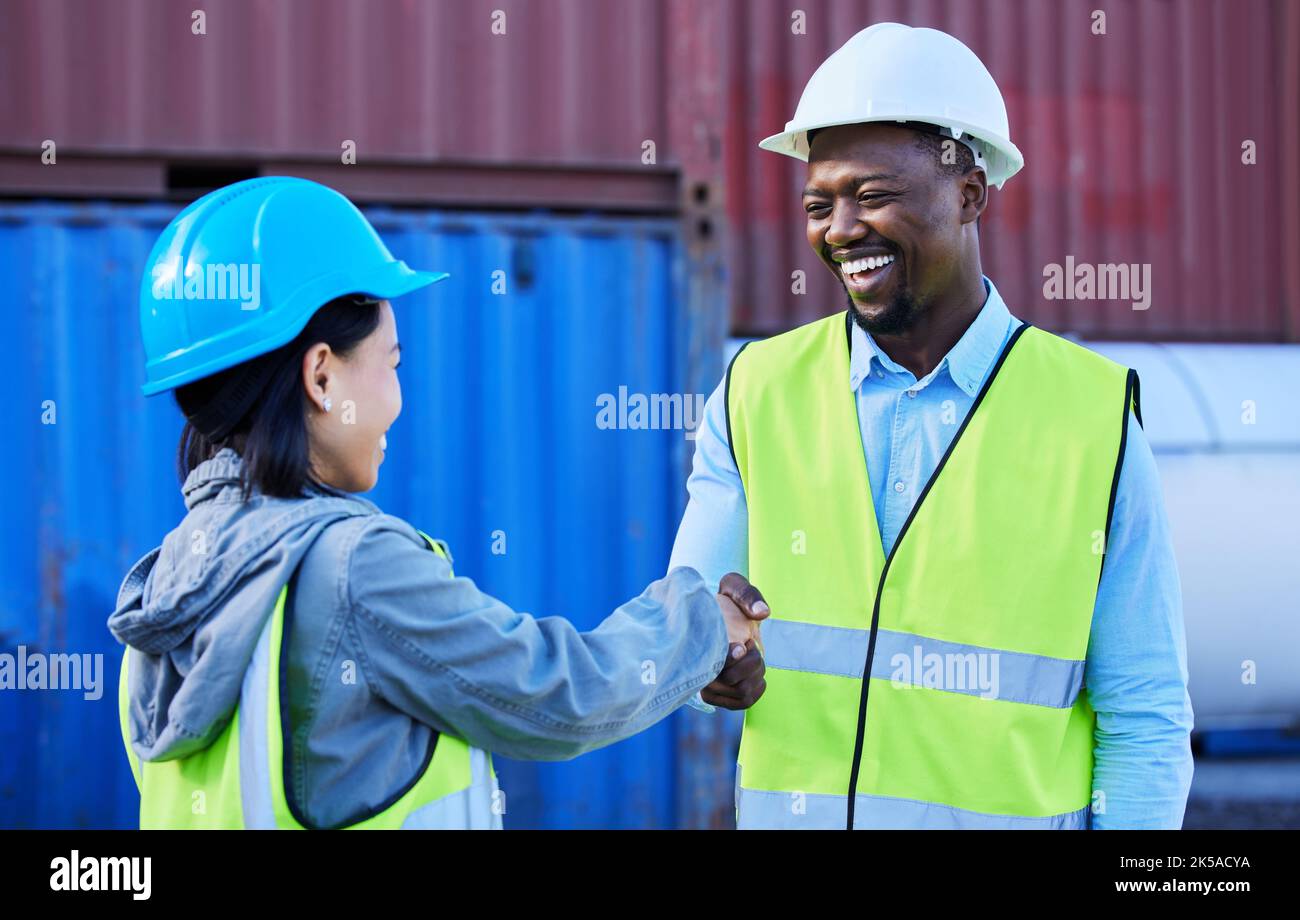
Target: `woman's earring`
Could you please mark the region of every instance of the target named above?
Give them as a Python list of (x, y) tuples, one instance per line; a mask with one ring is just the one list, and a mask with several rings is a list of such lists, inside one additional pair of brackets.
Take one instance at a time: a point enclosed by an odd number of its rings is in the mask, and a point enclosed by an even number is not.
[(323, 408), (324, 412), (328, 413), (332, 410), (332, 405), (331, 401), (329, 397), (325, 397), (323, 401)]

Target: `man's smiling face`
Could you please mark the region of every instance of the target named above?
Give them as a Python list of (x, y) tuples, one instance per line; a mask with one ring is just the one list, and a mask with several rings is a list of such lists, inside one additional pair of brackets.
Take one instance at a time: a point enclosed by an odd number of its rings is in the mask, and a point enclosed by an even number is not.
[(914, 130), (884, 122), (831, 127), (817, 132), (811, 150), (803, 199), (809, 243), (845, 287), (855, 320), (869, 333), (891, 335), (905, 333), (928, 308), (958, 281), (964, 223), (975, 218), (963, 213), (963, 187), (970, 181), (957, 170), (944, 170), (934, 150)]

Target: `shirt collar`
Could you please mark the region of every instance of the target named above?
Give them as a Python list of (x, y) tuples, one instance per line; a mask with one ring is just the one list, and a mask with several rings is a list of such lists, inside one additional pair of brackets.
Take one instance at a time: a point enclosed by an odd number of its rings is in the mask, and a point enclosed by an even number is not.
[[(983, 307), (960, 338), (931, 373), (922, 382), (926, 383), (946, 370), (955, 382), (971, 397), (976, 395), (1005, 341), (1012, 315), (992, 282), (984, 276), (987, 297)], [(911, 375), (905, 368), (893, 361), (857, 323), (851, 321), (850, 386), (856, 391), (861, 382), (871, 375), (873, 359), (885, 373)]]

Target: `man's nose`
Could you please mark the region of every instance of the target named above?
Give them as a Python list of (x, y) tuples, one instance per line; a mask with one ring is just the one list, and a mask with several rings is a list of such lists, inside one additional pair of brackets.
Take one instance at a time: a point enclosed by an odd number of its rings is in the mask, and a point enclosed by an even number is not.
[(831, 219), (825, 235), (825, 242), (829, 245), (835, 247), (843, 247), (863, 237), (866, 232), (865, 226), (859, 219), (858, 212), (856, 208), (848, 204), (834, 204)]

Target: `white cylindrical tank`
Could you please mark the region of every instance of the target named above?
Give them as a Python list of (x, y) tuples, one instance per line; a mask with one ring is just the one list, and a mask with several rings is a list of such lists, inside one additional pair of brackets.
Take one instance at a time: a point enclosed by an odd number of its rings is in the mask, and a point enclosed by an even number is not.
[(1090, 348), (1138, 371), (1145, 433), (1152, 446), (1163, 485), (1182, 584), (1188, 656), (1189, 682), (1197, 729), (1300, 722), (1300, 345), (1090, 343)]

